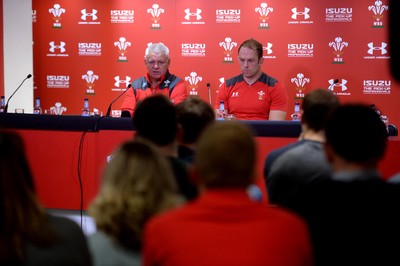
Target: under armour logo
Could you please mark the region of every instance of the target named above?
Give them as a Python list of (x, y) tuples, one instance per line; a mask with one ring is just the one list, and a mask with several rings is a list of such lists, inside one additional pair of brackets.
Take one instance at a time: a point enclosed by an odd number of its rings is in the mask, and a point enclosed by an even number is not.
[(231, 98), (232, 97), (239, 97), (239, 96), (238, 92), (232, 92)]
[(342, 79), (342, 81), (340, 82), (335, 82), (335, 80), (334, 79), (330, 79), (329, 81), (328, 79), (329, 84), (330, 84), (328, 88), (329, 90), (334, 91), (335, 86), (336, 87), (340, 87), (342, 92), (347, 90), (347, 85), (346, 87), (347, 81), (346, 79)]
[(119, 87), (120, 87), (121, 84), (125, 84), (125, 87), (130, 83), (131, 79), (131, 77), (127, 76), (125, 76), (125, 79), (120, 79), (120, 76), (115, 76), (114, 79), (115, 81), (114, 86)]
[(190, 9), (186, 9), (184, 10), (186, 14), (185, 17), (186, 20), (190, 20), (190, 17), (195, 17), (197, 21), (198, 20), (202, 19), (202, 16), (200, 15), (202, 12), (202, 10), (197, 8), (196, 11), (197, 12), (191, 12)]
[(97, 20), (97, 18), (98, 18), (96, 14), (97, 14), (98, 11), (96, 9), (92, 9), (92, 12), (90, 13), (88, 13), (86, 9), (82, 9), (81, 12), (82, 16), (81, 17), (82, 20), (86, 20), (88, 16), (92, 17), (93, 20)]
[(382, 42), (381, 41), (381, 46), (374, 46), (374, 44), (375, 43), (372, 42), (368, 43), (368, 48), (369, 46), (368, 53), (369, 54), (373, 54), (375, 50), (378, 51), (380, 50), (381, 51), (381, 55), (386, 54), (387, 52), (387, 48), (386, 50), (387, 44), (388, 43)]
[(293, 15), (292, 14), (291, 18), (297, 20), (297, 16), (302, 15), (304, 16), (304, 19), (309, 19), (310, 17), (310, 15), (308, 14), (310, 10), (311, 9), (306, 7), (305, 6), (304, 11), (298, 11), (296, 6), (296, 8), (291, 8)]
[(66, 43), (61, 41), (59, 45), (56, 45), (54, 41), (53, 41), (49, 43), (50, 46), (49, 51), (53, 53), (55, 52), (55, 49), (60, 49), (61, 54), (62, 53), (66, 51), (65, 47)]
[(272, 49), (271, 49), (273, 45), (272, 43), (266, 43), (268, 44), (264, 47), (263, 48), (264, 51), (268, 51), (267, 52), (268, 55), (273, 53)]

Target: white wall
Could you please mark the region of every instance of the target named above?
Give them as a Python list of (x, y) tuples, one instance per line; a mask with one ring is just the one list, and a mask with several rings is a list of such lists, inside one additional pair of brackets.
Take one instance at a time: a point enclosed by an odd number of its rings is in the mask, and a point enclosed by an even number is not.
[[(3, 24), (4, 56), (4, 81), (5, 99), (8, 100), (11, 95), (25, 78), (29, 74), (33, 74), (33, 53), (32, 20), (32, 0), (3, 0)], [(27, 79), (9, 102), (8, 112), (14, 112), (16, 108), (23, 108), (26, 113), (32, 113), (33, 109), (33, 78)]]

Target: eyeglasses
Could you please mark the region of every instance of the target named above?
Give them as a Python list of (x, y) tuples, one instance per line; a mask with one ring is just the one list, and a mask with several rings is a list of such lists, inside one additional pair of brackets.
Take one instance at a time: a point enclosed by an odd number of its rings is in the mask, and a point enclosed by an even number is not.
[(147, 64), (153, 67), (153, 66), (157, 65), (156, 64), (160, 67), (164, 66), (166, 63), (165, 61), (154, 61), (150, 60), (152, 61), (146, 61)]

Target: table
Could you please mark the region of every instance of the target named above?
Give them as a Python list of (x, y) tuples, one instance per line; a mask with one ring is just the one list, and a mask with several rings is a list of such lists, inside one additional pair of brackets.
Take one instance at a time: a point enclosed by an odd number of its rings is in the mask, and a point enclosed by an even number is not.
[[(97, 193), (101, 184), (101, 179), (104, 168), (107, 163), (107, 157), (123, 142), (132, 138), (135, 130), (129, 118), (119, 118), (94, 116), (86, 117), (70, 115), (61, 116), (49, 115), (19, 114), (9, 113), (0, 115), (0, 127), (15, 130), (21, 135), (25, 142), (27, 156), (31, 167), (39, 197), (46, 208), (65, 210), (85, 210)], [(263, 165), (266, 155), (272, 150), (292, 142), (296, 141), (301, 129), (300, 122), (296, 121), (242, 121), (253, 129), (258, 149), (258, 160), (257, 165), (258, 177), (256, 183), (261, 189), (266, 199), (266, 191), (263, 176)], [(386, 154), (379, 167), (382, 174), (386, 178), (400, 171), (400, 138), (391, 136)]]

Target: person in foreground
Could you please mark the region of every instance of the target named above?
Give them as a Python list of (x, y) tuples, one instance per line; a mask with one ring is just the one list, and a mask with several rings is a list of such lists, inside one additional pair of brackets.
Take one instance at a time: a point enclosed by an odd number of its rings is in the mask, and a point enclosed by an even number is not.
[(177, 187), (173, 177), (172, 171), (165, 157), (149, 142), (139, 139), (124, 143), (115, 153), (112, 160), (106, 168), (101, 189), (98, 195), (89, 207), (89, 214), (94, 218), (98, 231), (89, 236), (89, 245), (93, 258), (94, 265), (98, 266), (117, 265), (121, 266), (136, 265), (141, 265), (140, 253), (141, 249), (143, 226), (149, 218), (161, 212), (180, 205), (185, 201), (176, 194)]
[(171, 60), (169, 54), (169, 48), (162, 43), (150, 43), (145, 51), (145, 59), (144, 61), (148, 72), (146, 76), (139, 77), (132, 82), (132, 87), (125, 93), (125, 97), (121, 107), (121, 117), (132, 117), (137, 103), (147, 97), (156, 93), (162, 94), (168, 97), (172, 103), (177, 104), (182, 101), (187, 97), (187, 93), (185, 81), (169, 72), (169, 68)]
[(144, 237), (143, 260), (144, 265), (272, 265), (277, 266), (312, 265), (312, 254), (307, 227), (300, 218), (278, 207), (267, 206), (261, 203), (250, 200), (246, 192), (247, 187), (255, 180), (256, 146), (250, 131), (244, 124), (229, 121), (222, 123), (216, 123), (207, 128), (199, 140), (194, 164), (195, 172), (203, 192), (199, 198), (187, 204), (178, 210), (174, 210), (151, 219), (145, 228)]
[(197, 185), (189, 178), (187, 164), (184, 162), (178, 159), (178, 127), (176, 114), (174, 106), (164, 95), (158, 94), (150, 96), (138, 103), (136, 110), (133, 117), (132, 122), (136, 130), (135, 138), (142, 138), (151, 142), (166, 156), (173, 170), (174, 176), (178, 186), (178, 192), (188, 200), (191, 200), (197, 197), (198, 193)]
[(5, 131), (0, 131), (0, 226), (0, 265), (79, 265), (86, 266), (92, 264), (85, 236), (80, 227), (73, 221), (63, 217), (59, 217), (48, 214), (40, 203), (35, 190), (34, 182), (26, 156), (22, 138), (16, 133)]
[[(248, 39), (241, 44), (238, 51), (238, 58), (241, 70), (241, 74), (225, 81), (219, 90), (216, 100), (215, 105), (216, 112), (218, 117), (230, 114), (234, 115), (236, 119), (243, 120), (285, 120), (286, 116), (288, 96), (283, 84), (274, 78), (269, 76), (261, 70), (264, 62), (263, 53), (263, 48), (261, 43), (253, 39)], [(221, 102), (224, 102), (225, 111), (223, 115), (219, 109)]]
[(278, 204), (297, 190), (312, 182), (317, 182), (322, 178), (326, 178), (332, 171), (324, 152), (324, 144), (325, 140), (324, 127), (326, 119), (332, 111), (339, 106), (339, 99), (331, 91), (324, 89), (316, 89), (306, 94), (303, 101), (302, 105), (301, 126), (302, 124), (301, 138), (294, 144), (290, 144), (271, 153), (266, 159), (264, 170), (264, 175), (270, 203)]
[(302, 188), (282, 205), (301, 215), (308, 223), (311, 231), (316, 265), (378, 265), (383, 266), (400, 264), (398, 253), (400, 249), (400, 186), (387, 183), (378, 172), (378, 164), (384, 156), (387, 143), (387, 134), (386, 127), (374, 110), (367, 105), (361, 104), (343, 104), (332, 113), (325, 128), (326, 141), (325, 146), (326, 156), (331, 165), (334, 172), (330, 179)]
[(207, 126), (211, 125), (215, 120), (215, 115), (214, 111), (210, 105), (199, 97), (191, 95), (183, 101), (175, 106), (177, 118), (178, 125), (180, 128), (180, 132), (178, 138), (179, 143), (178, 150), (178, 158), (190, 164), (193, 162), (198, 140), (200, 136)]

